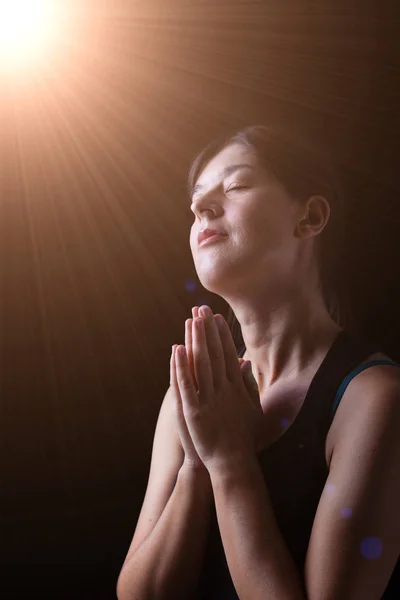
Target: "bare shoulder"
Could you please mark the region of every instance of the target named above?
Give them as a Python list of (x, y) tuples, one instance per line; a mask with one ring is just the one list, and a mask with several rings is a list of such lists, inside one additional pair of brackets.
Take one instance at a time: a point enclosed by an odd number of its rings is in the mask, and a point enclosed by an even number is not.
[(398, 476), (400, 465), (400, 368), (388, 365), (377, 365), (364, 370), (353, 378), (346, 389), (334, 419), (335, 435), (329, 466), (329, 475), (320, 499), (311, 534), (305, 568), (305, 578), (309, 598), (350, 599), (355, 600), (375, 600), (382, 596), (398, 560), (400, 543), (400, 521), (397, 517), (400, 503), (400, 480)]
[[(346, 435), (350, 435), (350, 430), (355, 428), (364, 427), (368, 424), (368, 430), (376, 427), (385, 423), (389, 426), (390, 420), (400, 415), (400, 368), (392, 365), (375, 365), (364, 370), (354, 377), (349, 384), (342, 398), (335, 416), (337, 430), (336, 435), (337, 441)], [(380, 358), (388, 358), (381, 354), (369, 358), (366, 362)]]
[[(374, 365), (361, 372), (353, 378), (347, 387), (340, 402), (326, 439), (326, 460), (329, 467), (334, 447), (340, 438), (346, 431), (350, 435), (357, 422), (361, 424), (375, 409), (382, 417), (384, 409), (394, 412), (400, 408), (400, 399), (396, 400), (400, 390), (400, 367), (389, 365)], [(393, 360), (383, 353), (375, 353), (367, 358), (362, 364), (376, 360)]]

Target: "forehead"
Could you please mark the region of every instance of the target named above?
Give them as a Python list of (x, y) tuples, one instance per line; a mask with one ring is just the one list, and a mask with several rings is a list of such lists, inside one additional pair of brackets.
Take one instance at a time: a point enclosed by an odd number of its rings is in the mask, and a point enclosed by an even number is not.
[(205, 184), (223, 177), (227, 168), (234, 165), (249, 165), (255, 169), (259, 166), (256, 154), (252, 149), (248, 148), (242, 144), (231, 144), (222, 150), (207, 163), (201, 172), (195, 183), (196, 187), (205, 185)]

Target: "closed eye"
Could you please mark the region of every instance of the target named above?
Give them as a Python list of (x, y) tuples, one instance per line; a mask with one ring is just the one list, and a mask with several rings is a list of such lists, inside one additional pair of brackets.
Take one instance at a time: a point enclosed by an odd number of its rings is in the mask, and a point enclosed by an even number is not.
[(248, 189), (249, 186), (233, 186), (229, 188), (228, 187), (227, 192), (234, 190), (239, 190)]

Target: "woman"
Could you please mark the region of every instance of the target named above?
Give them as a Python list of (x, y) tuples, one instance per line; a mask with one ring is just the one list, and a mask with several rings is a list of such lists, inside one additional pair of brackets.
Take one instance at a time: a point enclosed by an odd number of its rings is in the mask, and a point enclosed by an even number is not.
[[(193, 163), (189, 183), (194, 220), (189, 242), (199, 278), (205, 288), (223, 297), (229, 304), (241, 329), (246, 352), (238, 361), (232, 336), (224, 319), (206, 307), (196, 308), (186, 324), (185, 346), (174, 346), (171, 361), (171, 384), (161, 408), (155, 435), (148, 487), (133, 540), (119, 578), (117, 590), (119, 600), (144, 598), (299, 599), (377, 600), (393, 593), (400, 547), (400, 524), (396, 514), (400, 501), (399, 467), (400, 463), (400, 371), (397, 364), (348, 333), (332, 300), (341, 246), (340, 199), (331, 182), (331, 171), (318, 153), (284, 133), (256, 125), (210, 145)], [(258, 387), (250, 385), (249, 365)]]

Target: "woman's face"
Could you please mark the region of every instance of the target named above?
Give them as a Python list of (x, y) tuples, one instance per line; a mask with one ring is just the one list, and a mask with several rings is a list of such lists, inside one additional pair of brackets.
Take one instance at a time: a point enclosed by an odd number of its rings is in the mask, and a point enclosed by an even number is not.
[[(280, 283), (295, 272), (298, 240), (293, 234), (300, 216), (300, 204), (291, 199), (281, 184), (259, 165), (256, 154), (242, 144), (233, 144), (225, 148), (206, 165), (195, 183), (191, 207), (194, 217), (190, 235), (190, 245), (197, 273), (202, 284), (208, 290), (223, 295), (223, 291), (238, 290), (248, 282), (260, 277), (264, 285), (268, 280), (272, 286)], [(207, 228), (216, 230), (226, 235), (202, 244), (198, 243), (199, 232)]]

